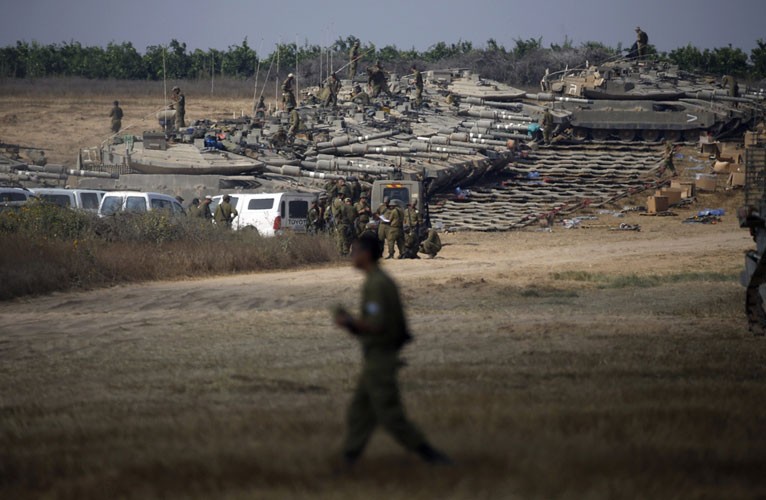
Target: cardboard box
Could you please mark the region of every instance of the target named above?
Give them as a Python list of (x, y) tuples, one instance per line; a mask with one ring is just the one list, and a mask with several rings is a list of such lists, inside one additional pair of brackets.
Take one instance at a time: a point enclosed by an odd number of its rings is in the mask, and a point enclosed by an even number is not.
[(691, 198), (695, 196), (695, 190), (694, 181), (671, 180), (671, 188), (680, 189), (682, 194), (681, 195), (682, 199)]
[(743, 187), (745, 184), (746, 174), (743, 172), (734, 172), (730, 174), (728, 180), (727, 185), (731, 187)]
[(648, 197), (647, 202), (647, 213), (654, 214), (666, 211), (668, 210), (669, 206), (668, 198), (664, 196), (655, 196), (657, 195)]
[(717, 175), (697, 174), (695, 182), (695, 189), (699, 191), (708, 191), (712, 192), (716, 191), (717, 185)]
[(682, 189), (678, 188), (674, 188), (664, 188), (660, 190), (657, 194), (660, 196), (668, 198), (668, 203), (670, 206), (675, 205), (681, 202), (682, 196)]

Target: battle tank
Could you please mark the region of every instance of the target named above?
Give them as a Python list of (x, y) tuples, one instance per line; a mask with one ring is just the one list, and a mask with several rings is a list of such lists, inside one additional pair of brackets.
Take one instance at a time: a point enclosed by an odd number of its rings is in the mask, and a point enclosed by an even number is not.
[(708, 134), (717, 139), (740, 135), (763, 118), (765, 94), (762, 89), (757, 91), (746, 89), (741, 92), (734, 78), (726, 77), (720, 82), (679, 70), (677, 66), (662, 62), (621, 59), (597, 66), (593, 65), (546, 74), (541, 81), (541, 94), (526, 96), (533, 99), (553, 102), (552, 107), (560, 112), (562, 128), (570, 128), (574, 138), (582, 140), (590, 138), (596, 140), (651, 141), (668, 140), (672, 141), (697, 140), (701, 134)]
[(751, 132), (746, 135), (745, 162), (746, 171), (745, 194), (745, 206), (738, 211), (739, 219), (741, 227), (749, 229), (756, 245), (756, 249), (748, 252), (745, 257), (745, 268), (741, 276), (741, 283), (746, 289), (745, 302), (749, 328), (754, 335), (763, 336), (766, 332), (766, 134), (759, 132)]

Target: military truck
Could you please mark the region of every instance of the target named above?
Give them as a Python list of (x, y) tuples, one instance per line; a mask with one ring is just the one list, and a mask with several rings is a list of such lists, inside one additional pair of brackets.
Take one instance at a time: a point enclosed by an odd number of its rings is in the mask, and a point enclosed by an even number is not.
[(746, 312), (751, 333), (758, 336), (766, 335), (766, 303), (764, 299), (766, 295), (766, 135), (762, 131), (760, 134), (750, 133), (746, 135), (745, 163), (746, 169), (745, 196), (745, 206), (739, 210), (740, 227), (749, 229), (756, 244), (756, 249), (748, 252), (745, 257), (745, 268), (741, 276), (741, 283), (746, 289)]

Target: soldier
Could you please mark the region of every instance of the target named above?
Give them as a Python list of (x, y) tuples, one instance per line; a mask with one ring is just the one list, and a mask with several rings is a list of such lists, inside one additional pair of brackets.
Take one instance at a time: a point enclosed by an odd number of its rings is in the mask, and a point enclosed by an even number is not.
[(362, 193), (362, 187), (360, 182), (358, 178), (355, 177), (350, 179), (351, 182), (350, 187), (352, 195), (351, 196), (352, 200), (356, 203), (360, 200)]
[(359, 201), (354, 206), (357, 212), (357, 236), (360, 236), (370, 222), (372, 215), (371, 209), (367, 202), (367, 197), (361, 197)]
[(173, 102), (172, 107), (176, 110), (175, 121), (175, 127), (176, 131), (180, 131), (181, 129), (185, 127), (185, 96), (181, 93), (181, 89), (177, 86), (172, 88), (173, 95), (171, 98)]
[(375, 65), (368, 69), (368, 85), (371, 90), (371, 96), (376, 99), (381, 93), (385, 93), (386, 95), (390, 95), (388, 87), (387, 77), (383, 69), (381, 61), (377, 60)]
[(201, 215), (205, 220), (209, 221), (213, 219), (213, 215), (209, 205), (212, 203), (212, 196), (208, 195), (202, 200), (200, 208)]
[(404, 230), (405, 234), (404, 243), (404, 255), (408, 258), (418, 259), (417, 252), (417, 246), (419, 242), (420, 228), (423, 222), (420, 214), (417, 210), (417, 202), (414, 200), (408, 203), (406, 210), (404, 212)]
[(370, 106), (370, 98), (368, 94), (362, 90), (362, 88), (358, 85), (356, 85), (352, 93), (352, 102), (361, 106)]
[(673, 159), (675, 151), (675, 147), (672, 141), (666, 141), (665, 146), (663, 158), (663, 164), (659, 172), (660, 175), (664, 174), (669, 169), (672, 173), (673, 177), (677, 176), (677, 174)]
[(420, 253), (423, 253), (427, 255), (432, 259), (438, 254), (442, 247), (441, 241), (437, 231), (433, 228), (429, 230), (426, 240), (421, 244), (420, 249)]
[(353, 198), (353, 194), (352, 190), (350, 186), (343, 178), (338, 181), (338, 193), (343, 199), (348, 198)]
[(337, 225), (337, 238), (340, 255), (348, 255), (352, 241), (355, 235), (355, 224), (357, 217), (357, 213), (350, 198), (345, 198), (338, 212)]
[(192, 202), (187, 208), (187, 214), (189, 218), (196, 219), (202, 217), (202, 211), (200, 206), (200, 202), (199, 198), (193, 198)]
[(263, 96), (260, 96), (258, 103), (255, 109), (255, 119), (260, 122), (264, 121), (266, 117), (266, 113), (267, 109)]
[(317, 234), (320, 230), (321, 211), (318, 205), (317, 201), (312, 201), (307, 217), (307, 234)]
[(115, 100), (113, 103), (113, 107), (111, 110), (109, 115), (111, 119), (111, 129), (113, 134), (117, 134), (121, 129), (121, 123), (123, 116), (123, 109), (119, 106), (119, 102)]
[(399, 254), (399, 259), (403, 259), (404, 239), (403, 227), (404, 223), (404, 213), (399, 204), (401, 203), (397, 199), (392, 205), (389, 211), (389, 225), (386, 237), (388, 248), (388, 254), (386, 259), (394, 259), (395, 248), (398, 248)]
[(283, 83), (281, 88), (282, 90), (282, 97), (284, 108), (285, 109), (295, 108), (297, 104), (295, 94), (295, 88), (294, 75), (290, 73)]
[(358, 62), (360, 58), (360, 45), (359, 41), (355, 41), (350, 51), (349, 56), (349, 65), (348, 76), (349, 80), (353, 80), (357, 72)]
[(287, 132), (289, 138), (294, 138), (300, 129), (301, 123), (300, 116), (295, 108), (289, 108), (289, 128)]
[(273, 148), (278, 150), (283, 148), (287, 145), (288, 141), (288, 135), (283, 126), (279, 125), (277, 132), (270, 138), (270, 143)]
[(381, 205), (376, 210), (374, 217), (380, 221), (378, 228), (378, 235), (381, 248), (384, 246), (387, 236), (389, 225), (388, 225), (390, 206), (390, 199), (385, 196)]
[(728, 93), (729, 97), (739, 97), (739, 88), (738, 84), (736, 80), (733, 76), (729, 75), (725, 75), (722, 80), (722, 86), (724, 89), (728, 89)]
[(376, 426), (380, 425), (398, 442), (407, 449), (416, 453), (426, 462), (433, 465), (451, 465), (451, 459), (430, 445), (424, 436), (407, 418), (402, 404), (397, 382), (397, 372), (400, 368), (399, 351), (411, 339), (397, 286), (393, 281), (379, 266), (381, 252), (374, 235), (366, 235), (353, 243), (353, 266), (367, 274), (363, 289), (361, 315), (356, 319), (341, 307), (337, 307), (334, 314), (335, 323), (358, 338), (363, 348), (364, 362), (359, 382), (348, 411), (348, 428), (342, 456), (348, 466), (355, 464), (363, 452)]
[(328, 79), (326, 83), (325, 92), (325, 96), (323, 104), (325, 108), (326, 107), (335, 106), (337, 103), (337, 95), (341, 88), (341, 82), (334, 72)]
[(637, 35), (636, 43), (637, 55), (639, 60), (643, 60), (645, 57), (648, 44), (648, 36), (640, 27), (636, 27), (636, 37)]
[(553, 121), (553, 117), (550, 111), (547, 107), (543, 115), (542, 121), (543, 137), (545, 144), (551, 144), (551, 138), (554, 126)]
[(214, 218), (218, 226), (221, 227), (231, 229), (233, 219), (238, 216), (237, 210), (230, 203), (230, 197), (228, 194), (223, 196), (222, 202), (217, 207), (215, 213)]
[(415, 103), (417, 107), (421, 107), (424, 87), (423, 77), (421, 72), (417, 69), (416, 65), (413, 64), (411, 68), (413, 75), (414, 82), (416, 90), (415, 97)]

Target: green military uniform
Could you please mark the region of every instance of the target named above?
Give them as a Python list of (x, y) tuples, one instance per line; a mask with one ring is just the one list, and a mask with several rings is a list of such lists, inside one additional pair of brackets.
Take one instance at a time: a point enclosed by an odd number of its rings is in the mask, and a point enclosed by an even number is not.
[(357, 235), (361, 235), (364, 230), (371, 219), (371, 210), (369, 206), (366, 201), (362, 199), (353, 206), (357, 212), (357, 224), (356, 231)]
[(728, 89), (728, 93), (729, 97), (739, 97), (739, 88), (738, 84), (736, 80), (733, 76), (729, 75), (725, 75), (722, 80), (722, 86), (727, 89)]
[(203, 217), (201, 207), (197, 204), (192, 204), (188, 206), (187, 211), (187, 216), (190, 218), (194, 219), (201, 218)]
[(300, 129), (301, 123), (300, 115), (296, 109), (291, 109), (289, 116), (289, 128), (287, 132), (289, 137), (293, 137), (297, 134)]
[(414, 69), (414, 79), (416, 92), (415, 95), (415, 102), (418, 107), (422, 104), (423, 96), (424, 85), (422, 73), (418, 69)]
[(282, 97), (284, 108), (287, 109), (295, 108), (297, 104), (295, 94), (295, 88), (294, 79), (292, 76), (288, 76), (288, 77), (283, 83), (281, 88), (282, 92)]
[(333, 74), (327, 81), (325, 86), (323, 98), (323, 105), (326, 107), (335, 106), (337, 103), (337, 95), (341, 88), (341, 83), (339, 79)]
[(426, 240), (421, 244), (420, 248), (420, 252), (429, 255), (432, 259), (438, 254), (442, 247), (442, 244), (439, 236), (436, 230), (432, 229), (428, 232)]
[[(378, 236), (381, 246), (386, 242), (387, 236), (389, 226), (387, 222), (381, 221), (378, 227)], [(382, 218), (389, 219), (390, 215), (389, 210), (391, 209), (384, 202), (376, 209), (376, 214)]]
[(349, 56), (349, 65), (348, 76), (349, 80), (353, 80), (356, 75), (357, 71), (360, 52), (360, 46), (358, 42), (355, 42), (350, 51)]
[(238, 215), (237, 210), (227, 201), (222, 201), (217, 207), (215, 213), (214, 218), (219, 227), (231, 228), (233, 219)]
[(307, 223), (306, 227), (307, 233), (312, 234), (317, 234), (319, 231), (321, 216), (321, 212), (316, 203), (317, 202), (313, 202), (307, 216)]
[(666, 141), (663, 159), (663, 168), (661, 173), (663, 173), (667, 170), (670, 170), (675, 176), (676, 170), (673, 159), (674, 153), (674, 144), (670, 141)]
[(178, 132), (185, 127), (185, 96), (180, 91), (180, 89), (176, 88), (174, 90), (173, 105), (176, 112), (175, 117), (175, 128)]
[(200, 205), (200, 217), (204, 218), (204, 219), (209, 221), (209, 220), (213, 219), (213, 215), (210, 208), (210, 202), (208, 201), (203, 201)]
[(389, 225), (386, 237), (388, 248), (388, 258), (394, 258), (395, 248), (398, 248), (400, 259), (403, 255), (404, 241), (404, 234), (403, 230), (404, 220), (404, 214), (402, 208), (395, 206), (389, 211)]
[(646, 56), (646, 54), (648, 43), (648, 35), (640, 28), (636, 28), (636, 32), (637, 36), (636, 44), (638, 59), (641, 60)]
[(377, 64), (368, 69), (368, 85), (370, 86), (373, 98), (377, 97), (382, 93), (389, 94), (387, 78), (385, 73), (379, 64)]
[(337, 241), (340, 255), (347, 255), (349, 252), (350, 246), (356, 234), (355, 228), (355, 224), (357, 217), (357, 210), (349, 203), (344, 203), (340, 208), (338, 212), (339, 213), (337, 221)]
[(352, 102), (361, 106), (370, 106), (370, 99), (369, 95), (365, 92), (361, 90), (354, 93), (352, 97)]
[(358, 335), (364, 354), (364, 365), (348, 411), (348, 429), (344, 447), (345, 457), (356, 458), (362, 453), (376, 427), (380, 425), (398, 442), (407, 449), (414, 451), (428, 445), (424, 436), (407, 418), (401, 400), (397, 382), (397, 371), (400, 365), (398, 353), (401, 348), (410, 338), (400, 296), (396, 284), (377, 265), (368, 273), (363, 289), (361, 319), (378, 331)]
[(550, 144), (553, 130), (554, 126), (553, 121), (553, 117), (549, 109), (546, 109), (543, 116), (542, 121), (543, 139), (546, 144)]
[(419, 231), (423, 221), (421, 216), (417, 210), (414, 207), (410, 206), (404, 211), (404, 224), (405, 228), (404, 249), (405, 255), (410, 258), (416, 258), (417, 254), (417, 246), (419, 238)]
[(113, 134), (117, 134), (121, 129), (121, 123), (123, 116), (123, 111), (116, 101), (115, 101), (114, 105), (110, 112), (111, 124), (111, 129)]

